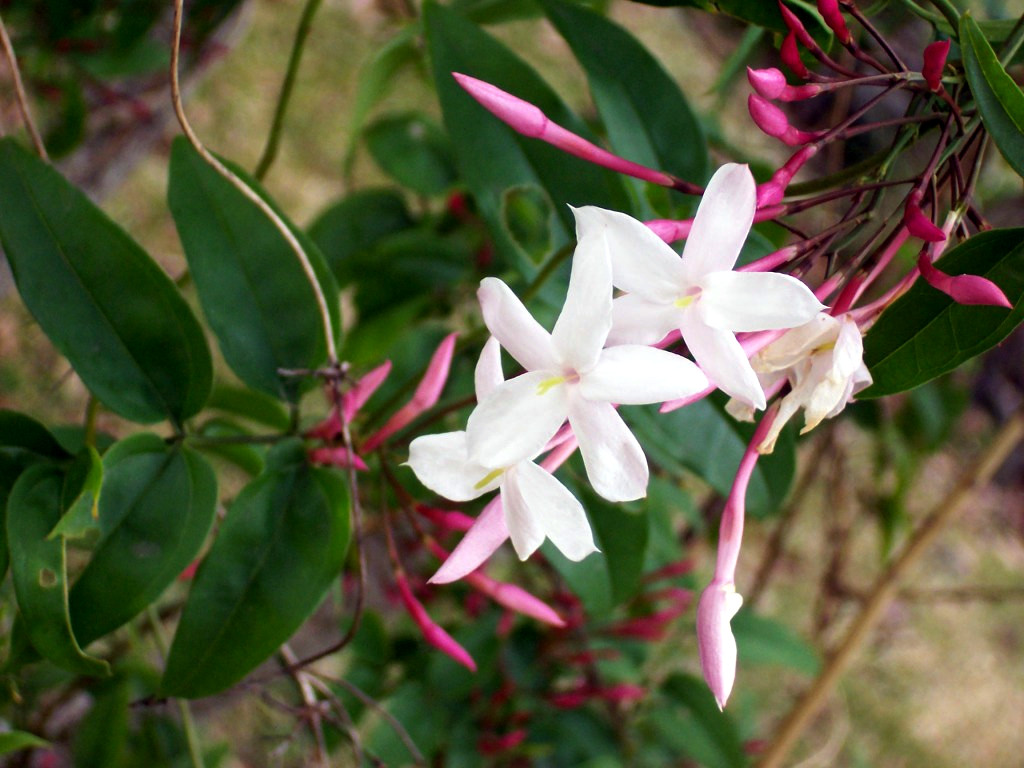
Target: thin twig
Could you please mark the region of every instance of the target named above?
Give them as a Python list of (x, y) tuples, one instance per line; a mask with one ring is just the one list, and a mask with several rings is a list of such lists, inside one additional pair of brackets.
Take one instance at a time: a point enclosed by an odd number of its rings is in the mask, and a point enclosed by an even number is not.
[(279, 653), (302, 698), (307, 721), (314, 738), (316, 753), (316, 765), (321, 766), (326, 764), (327, 756), (327, 749), (322, 724), (322, 718), (319, 703), (309, 674), (295, 667), (297, 657), (288, 645), (284, 644), (280, 649)]
[(330, 366), (338, 366), (338, 355), (336, 339), (327, 300), (308, 255), (293, 232), (268, 203), (247, 184), (206, 149), (193, 129), (184, 111), (179, 79), (180, 42), (182, 26), (183, 0), (174, 0), (174, 14), (170, 72), (173, 108), (186, 138), (207, 164), (236, 188), (266, 216), (285, 239), (297, 258), (314, 294), (323, 323)]
[(35, 150), (43, 160), (49, 162), (49, 158), (44, 144), (33, 119), (29, 106), (26, 92), (21, 78), (20, 71), (15, 53), (5, 25), (0, 15), (0, 42), (3, 46), (4, 52), (12, 71), (17, 103), (23, 122), (29, 134)]
[(1020, 408), (1000, 429), (980, 456), (962, 475), (943, 503), (928, 515), (884, 572), (877, 579), (858, 615), (854, 618), (845, 635), (810, 688), (802, 695), (781, 724), (773, 740), (758, 763), (758, 768), (779, 768), (851, 663), (857, 651), (882, 617), (886, 609), (898, 594), (898, 583), (911, 567), (916, 564), (938, 535), (965, 505), (976, 491), (987, 483), (1024, 436), (1024, 408)]
[(285, 117), (290, 100), (306, 41), (312, 26), (313, 19), (323, 0), (307, 0), (302, 12), (293, 43), (284, 80), (281, 88), (266, 145), (253, 174), (256, 179), (262, 181), (276, 158)]

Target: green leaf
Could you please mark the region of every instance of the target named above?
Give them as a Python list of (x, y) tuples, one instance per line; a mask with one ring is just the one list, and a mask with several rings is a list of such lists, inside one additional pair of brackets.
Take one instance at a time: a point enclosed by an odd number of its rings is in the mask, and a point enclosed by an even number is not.
[(285, 642), (315, 609), (329, 586), (341, 571), (349, 538), (349, 496), (341, 476), (331, 471), (311, 469), (305, 462), (304, 446), (297, 440), (279, 445), (271, 454), (266, 472), (245, 488), (234, 501), (214, 543), (198, 569), (172, 645), (161, 685), (164, 695), (194, 698), (215, 694), (238, 681)]
[(568, 43), (587, 75), (590, 90), (614, 151), (629, 160), (673, 174), (700, 185), (707, 179), (709, 162), (705, 139), (700, 124), (676, 83), (655, 58), (628, 32), (606, 18), (577, 4), (554, 0), (541, 0), (548, 17)]
[(592, 204), (618, 210), (631, 209), (622, 180), (612, 173), (564, 153), (540, 141), (520, 136), (488, 112), (457, 84), (451, 72), (459, 72), (487, 81), (539, 107), (552, 121), (592, 141), (594, 137), (531, 67), (491, 36), (446, 7), (430, 1), (425, 7), (424, 15), (431, 62), (447, 131), (454, 147), (457, 165), (496, 241), (499, 252), (532, 276), (537, 267), (521, 256), (502, 224), (502, 199), (508, 187), (537, 186), (546, 192), (556, 213), (553, 246), (557, 248), (573, 238), (574, 224), (569, 205)]
[(31, 452), (40, 456), (53, 459), (67, 459), (69, 455), (47, 428), (33, 418), (15, 411), (3, 409), (0, 412), (0, 449), (12, 448)]
[(1007, 162), (1019, 175), (1024, 176), (1024, 93), (1005, 69), (977, 23), (969, 14), (965, 14), (960, 21), (960, 40), (962, 45), (966, 75), (984, 124)]
[(0, 734), (0, 755), (8, 755), (26, 749), (45, 748), (50, 746), (49, 742), (33, 734), (22, 731), (9, 731)]
[(279, 401), (264, 394), (247, 388), (216, 383), (208, 403), (208, 408), (219, 410), (272, 428), (283, 432), (290, 427), (290, 417), (288, 412)]
[(100, 540), (88, 564), (70, 591), (70, 616), (77, 638), (85, 645), (126, 623), (152, 603), (197, 555), (211, 527), (217, 502), (217, 479), (206, 461), (186, 445), (169, 446), (156, 435), (141, 432), (118, 443), (104, 456), (105, 481), (99, 505)]
[[(198, 447), (207, 454), (217, 456), (233, 464), (252, 477), (261, 474), (264, 468), (266, 450), (265, 446), (241, 442), (226, 442), (204, 443)], [(217, 417), (204, 422), (196, 433), (200, 436), (206, 438), (244, 438), (253, 436), (251, 431), (228, 419)]]
[(409, 112), (382, 117), (364, 129), (364, 136), (369, 152), (382, 170), (401, 184), (424, 196), (434, 196), (442, 194), (454, 184), (457, 178), (451, 148), (446, 135), (435, 122), (422, 113)]
[(784, 666), (808, 676), (818, 675), (821, 663), (817, 651), (804, 640), (783, 624), (755, 614), (748, 610), (742, 610), (731, 620), (731, 626), (737, 642), (739, 657), (744, 664), (767, 664)]
[(48, 541), (59, 536), (68, 539), (81, 539), (98, 530), (98, 506), (103, 478), (103, 466), (101, 458), (95, 448), (88, 446), (81, 451), (69, 469), (64, 482), (63, 499), (74, 499), (66, 506), (67, 510), (47, 536)]
[(72, 631), (69, 619), (66, 562), (66, 539), (62, 536), (52, 540), (46, 537), (61, 518), (64, 477), (59, 468), (49, 465), (37, 465), (26, 470), (17, 481), (8, 500), (7, 532), (10, 545), (12, 576), (23, 626), (34, 649), (57, 666), (79, 674), (92, 675), (108, 675), (110, 671), (108, 662), (86, 655), (81, 649)]
[(947, 274), (977, 274), (992, 280), (1001, 288), (1014, 306), (1010, 311), (1000, 307), (961, 305), (921, 280), (884, 312), (865, 337), (864, 359), (874, 381), (872, 386), (858, 394), (859, 398), (879, 397), (911, 389), (951, 370), (1002, 341), (1024, 318), (1024, 228), (992, 230), (975, 235), (949, 251), (934, 265)]
[[(754, 24), (782, 34), (788, 33), (788, 29), (778, 8), (777, 3), (764, 0), (633, 0), (643, 4), (664, 7), (693, 7), (712, 12), (722, 13), (746, 23)], [(820, 42), (828, 41), (828, 31), (821, 19), (813, 9), (813, 5), (803, 0), (786, 0), (786, 6), (797, 15), (811, 34)]]
[(582, 496), (588, 516), (594, 528), (598, 545), (604, 557), (610, 582), (612, 599), (617, 604), (631, 598), (638, 590), (643, 569), (649, 534), (649, 519), (643, 511), (626, 509), (621, 505), (609, 504), (592, 492), (585, 492)]
[(75, 768), (107, 768), (123, 764), (121, 758), (125, 750), (129, 727), (128, 718), (131, 699), (130, 681), (125, 678), (115, 678), (92, 690), (94, 700), (91, 708), (76, 726), (74, 734), (73, 751)]
[(686, 674), (674, 674), (664, 683), (663, 692), (673, 703), (687, 709), (691, 717), (680, 720), (673, 719), (671, 729), (666, 729), (665, 735), (671, 737), (679, 749), (709, 768), (741, 768), (749, 764), (737, 729), (730, 716), (719, 710), (712, 694), (703, 681)]
[(107, 406), (124, 417), (141, 422), (154, 422), (169, 417), (179, 422), (197, 412), (205, 403), (212, 381), (212, 363), (202, 328), (169, 278), (127, 234), (56, 171), (7, 138), (0, 141), (0, 237), (25, 304), (56, 347), (65, 355), (86, 386)]
[(412, 228), (415, 224), (403, 198), (397, 191), (385, 188), (372, 188), (355, 191), (320, 213), (309, 228), (309, 234), (320, 248), (328, 264), (340, 285), (345, 286), (359, 278), (361, 272), (359, 268), (363, 262), (359, 257), (387, 235)]
[[(293, 402), (313, 380), (281, 377), (279, 369), (314, 369), (325, 363), (327, 352), (325, 330), (313, 289), (293, 249), (265, 213), (200, 157), (183, 137), (177, 137), (172, 148), (168, 201), (206, 317), (230, 368), (250, 387)], [(336, 336), (339, 325), (336, 285), (312, 239), (292, 228), (308, 255), (328, 303)], [(239, 170), (232, 168), (242, 181), (266, 200), (266, 195), (258, 185)]]
[[(694, 472), (724, 497), (729, 493), (742, 455), (752, 436), (752, 425), (739, 423), (722, 409), (722, 397), (713, 396), (666, 414), (661, 414), (653, 407), (630, 408), (623, 411), (624, 418), (632, 425), (650, 460), (668, 470), (678, 472), (684, 469)], [(791, 431), (783, 430), (773, 453), (760, 458), (751, 477), (746, 499), (746, 512), (755, 517), (763, 517), (779, 511), (792, 483), (795, 472), (795, 446)]]

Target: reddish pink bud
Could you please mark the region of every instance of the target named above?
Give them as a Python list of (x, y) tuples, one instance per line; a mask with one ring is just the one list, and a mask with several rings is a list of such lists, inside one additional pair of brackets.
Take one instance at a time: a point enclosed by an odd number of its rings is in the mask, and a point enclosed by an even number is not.
[(478, 751), (485, 756), (494, 756), (512, 750), (520, 744), (526, 739), (527, 733), (525, 729), (518, 729), (509, 733), (501, 735), (485, 735), (480, 737), (477, 742)]
[(903, 223), (911, 235), (927, 242), (942, 242), (946, 240), (946, 236), (942, 229), (935, 225), (923, 212), (919, 204), (921, 193), (916, 191), (910, 195), (904, 211)]
[(389, 375), (391, 368), (391, 360), (387, 361), (367, 373), (356, 382), (353, 387), (342, 394), (342, 412), (346, 421), (351, 422), (355, 415), (363, 406)]
[(562, 709), (574, 709), (584, 705), (591, 697), (589, 690), (583, 689), (582, 690), (553, 694), (548, 697), (548, 700), (554, 707)]
[(677, 220), (659, 219), (647, 221), (644, 224), (655, 233), (662, 240), (669, 243), (688, 237), (694, 220), (693, 219)]
[(476, 672), (476, 664), (467, 651), (442, 628), (433, 621), (422, 605), (414, 596), (403, 573), (399, 571), (396, 576), (400, 599), (428, 643), (471, 671)]
[(784, 112), (778, 107), (757, 94), (751, 94), (748, 98), (748, 108), (751, 116), (756, 125), (766, 134), (779, 139), (789, 146), (797, 146), (811, 142), (820, 137), (820, 132), (807, 132), (799, 130), (790, 125)]
[(782, 72), (776, 68), (760, 69), (747, 68), (748, 80), (756, 93), (766, 99), (788, 102), (797, 101), (811, 98), (822, 92), (822, 86), (815, 84), (807, 84), (800, 86), (790, 86)]
[(809, 75), (809, 71), (801, 59), (794, 32), (790, 32), (784, 39), (780, 49), (780, 56), (783, 62), (794, 74), (805, 80)]
[(612, 702), (625, 702), (634, 701), (642, 699), (646, 696), (646, 689), (640, 686), (632, 684), (618, 684), (602, 688), (594, 689), (593, 695), (604, 700)]
[(692, 572), (694, 566), (692, 560), (685, 559), (670, 563), (646, 574), (643, 579), (645, 583), (651, 583), (687, 574)]
[(433, 355), (426, 371), (409, 402), (396, 412), (375, 434), (370, 437), (362, 447), (362, 452), (370, 452), (380, 445), (386, 438), (406, 426), (422, 413), (434, 405), (439, 398), (447, 379), (454, 350), (455, 341), (457, 334), (453, 333), (445, 337)]
[(460, 73), (451, 73), (460, 85), (485, 108), (516, 131), (526, 136), (544, 141), (568, 153), (587, 161), (611, 170), (664, 186), (673, 187), (685, 184), (688, 191), (700, 194), (700, 189), (675, 179), (667, 174), (626, 160), (607, 151), (551, 121), (539, 108), (488, 83)]
[(775, 172), (769, 181), (758, 186), (757, 193), (757, 203), (759, 208), (775, 205), (782, 200), (790, 182), (803, 165), (818, 152), (818, 147), (814, 145), (809, 145), (802, 148), (789, 158), (786, 163)]
[(981, 305), (996, 306), (1012, 309), (1012, 305), (1001, 288), (989, 279), (976, 275), (961, 275), (951, 276), (935, 268), (927, 254), (922, 254), (917, 263), (922, 276), (931, 286), (951, 297), (957, 304), (968, 305)]
[(351, 454), (351, 465), (349, 459), (350, 451), (344, 446), (315, 448), (309, 452), (310, 461), (315, 464), (334, 466), (347, 469), (350, 465), (355, 469), (361, 471), (367, 471), (368, 467), (362, 458), (353, 452)]
[(923, 58), (922, 75), (930, 89), (935, 92), (939, 92), (942, 87), (942, 74), (950, 48), (950, 40), (944, 40), (931, 43), (924, 49)]
[(418, 503), (415, 507), (418, 512), (446, 532), (451, 531), (459, 531), (464, 532), (469, 530), (475, 522), (474, 518), (457, 511), (452, 511), (439, 509)]
[(813, 50), (818, 47), (816, 43), (806, 29), (798, 17), (779, 0), (778, 5), (784, 21), (792, 34), (807, 48)]
[(819, 12), (830, 29), (834, 32), (841, 43), (845, 45), (851, 42), (852, 36), (846, 24), (839, 7), (837, 0), (818, 0), (817, 5)]

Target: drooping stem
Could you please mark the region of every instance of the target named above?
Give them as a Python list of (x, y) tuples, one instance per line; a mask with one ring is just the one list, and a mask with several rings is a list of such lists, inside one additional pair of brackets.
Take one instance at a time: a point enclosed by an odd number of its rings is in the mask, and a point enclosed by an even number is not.
[(1, 15), (0, 18), (0, 40), (7, 60), (11, 69), (15, 90), (17, 104), (24, 124), (30, 136), (33, 146), (42, 159), (48, 162), (49, 158), (45, 146), (36, 126), (29, 107), (27, 96), (22, 80), (15, 52)]
[(779, 768), (852, 662), (854, 656), (898, 593), (899, 582), (920, 559), (939, 534), (966, 504), (975, 492), (987, 483), (1024, 436), (1024, 408), (1021, 408), (1004, 424), (975, 463), (964, 472), (950, 494), (923, 521), (885, 571), (879, 576), (842, 640), (811, 686), (796, 703), (782, 723), (759, 763), (757, 768)]
[(291, 97), (305, 44), (312, 26), (313, 19), (323, 0), (307, 0), (302, 12), (291, 50), (285, 76), (277, 102), (270, 131), (262, 155), (259, 160), (253, 174), (256, 179), (262, 181), (276, 158), (285, 117)]
[(179, 78), (180, 43), (183, 12), (183, 0), (175, 0), (170, 71), (173, 108), (186, 138), (205, 162), (237, 189), (267, 217), (286, 241), (297, 258), (313, 292), (323, 322), (329, 365), (333, 367), (338, 365), (338, 351), (327, 300), (308, 255), (293, 232), (269, 204), (246, 183), (230, 170), (205, 147), (192, 127), (184, 111)]

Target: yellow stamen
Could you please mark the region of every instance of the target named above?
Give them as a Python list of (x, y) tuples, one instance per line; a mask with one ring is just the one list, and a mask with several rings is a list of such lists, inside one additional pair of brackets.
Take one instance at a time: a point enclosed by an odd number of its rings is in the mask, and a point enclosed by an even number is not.
[(537, 385), (537, 395), (542, 396), (548, 393), (553, 388), (565, 382), (566, 378), (563, 376), (556, 376), (544, 380)]
[(474, 485), (474, 490), (479, 490), (485, 487), (504, 472), (504, 469), (494, 469)]
[(697, 294), (693, 294), (685, 296), (678, 299), (674, 302), (675, 307), (682, 309), (686, 308), (694, 303), (693, 302), (697, 299)]

